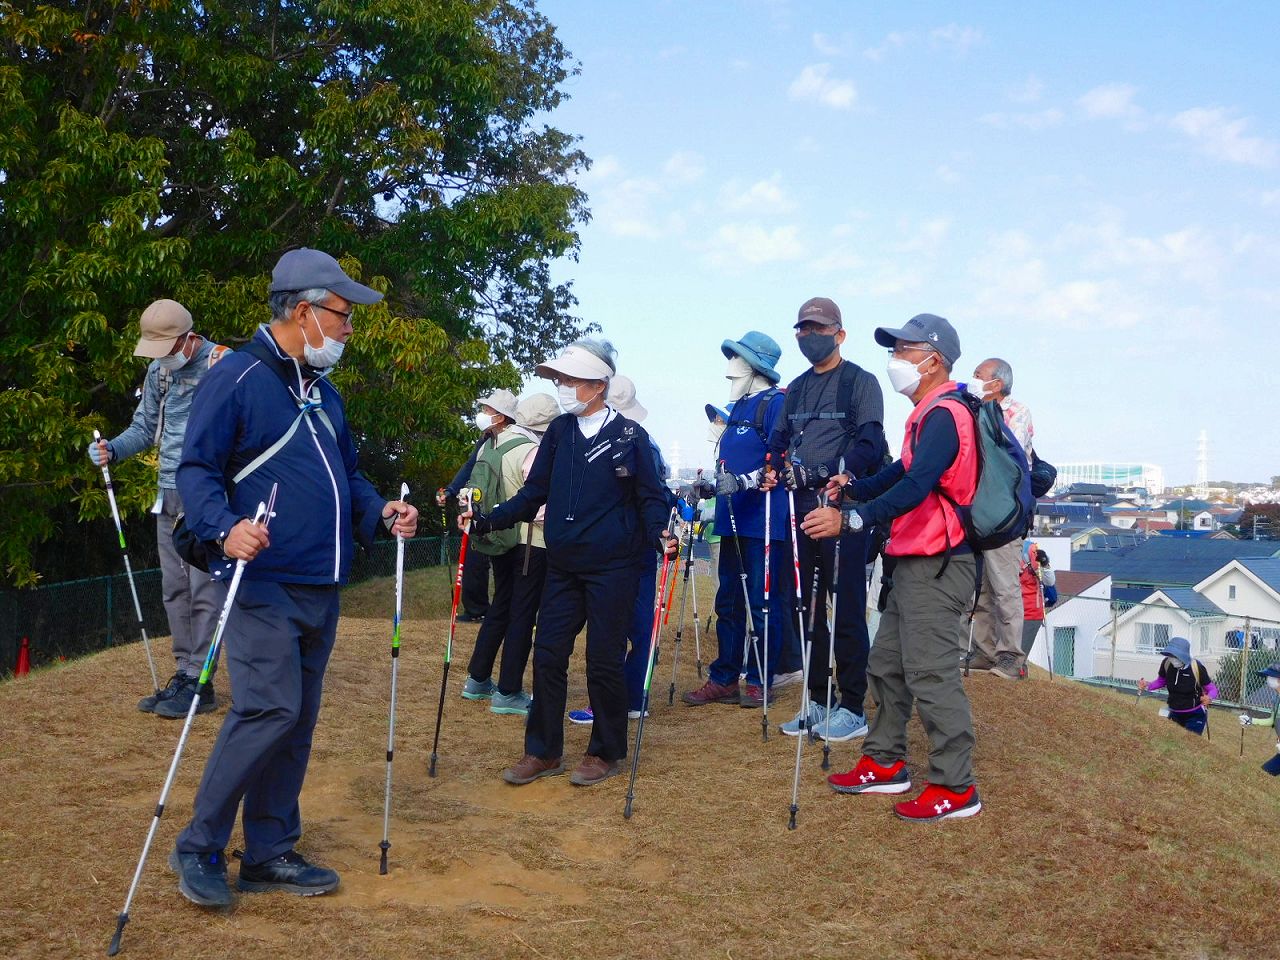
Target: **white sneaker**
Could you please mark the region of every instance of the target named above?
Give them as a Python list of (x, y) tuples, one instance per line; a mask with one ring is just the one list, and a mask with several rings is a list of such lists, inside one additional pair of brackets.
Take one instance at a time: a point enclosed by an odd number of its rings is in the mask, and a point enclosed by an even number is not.
[[(628, 710), (628, 720), (638, 720), (640, 717), (640, 710)], [(646, 718), (651, 714), (646, 710), (644, 714)]]
[(772, 689), (779, 689), (800, 684), (803, 679), (803, 672), (799, 670), (793, 672), (778, 674), (774, 674)]

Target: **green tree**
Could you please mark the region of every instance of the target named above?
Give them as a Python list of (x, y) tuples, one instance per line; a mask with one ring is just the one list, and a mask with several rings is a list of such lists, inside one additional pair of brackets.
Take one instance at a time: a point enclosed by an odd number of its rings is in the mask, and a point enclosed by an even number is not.
[[(28, 585), (41, 574), (31, 551), (64, 524), (107, 515), (105, 495), (83, 451), (94, 427), (113, 433), (127, 421), (144, 364), (131, 356), (138, 314), (156, 296), (174, 297), (192, 310), (197, 330), (222, 343), (241, 344), (265, 320), (269, 269), (283, 250), (306, 244), (337, 254), (348, 271), (388, 294), (384, 303), (357, 312), (356, 334), (334, 379), (346, 396), (368, 471), (385, 489), (406, 478), (424, 500), (465, 454), (467, 435), (459, 414), (490, 387), (517, 385), (520, 371), (582, 332), (570, 287), (551, 280), (549, 261), (574, 254), (587, 211), (573, 178), (588, 162), (571, 137), (539, 120), (562, 99), (561, 85), (574, 67), (549, 23), (528, 0), (66, 0), (54, 3), (0, 1), (0, 316), (0, 558), (11, 581)], [(126, 512), (140, 512), (153, 496), (154, 462), (141, 458), (115, 468)]]

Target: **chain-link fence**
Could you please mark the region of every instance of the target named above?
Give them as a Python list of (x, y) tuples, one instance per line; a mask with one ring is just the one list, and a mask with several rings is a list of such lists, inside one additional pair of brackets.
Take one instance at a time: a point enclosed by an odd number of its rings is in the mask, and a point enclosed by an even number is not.
[[(0, 679), (13, 674), (24, 637), (28, 641), (31, 666), (36, 667), (141, 639), (127, 575), (123, 574), (64, 582), (23, 590), (0, 591)], [(160, 569), (146, 569), (133, 573), (148, 637), (167, 637), (169, 630), (162, 599)], [(459, 538), (421, 537), (405, 542), (405, 566), (409, 570), (457, 562)], [(356, 550), (349, 580), (353, 584), (395, 573), (395, 541), (379, 541), (372, 550)], [(153, 649), (158, 661), (167, 662), (167, 647)]]
[(1030, 661), (1061, 676), (1136, 692), (1139, 679), (1155, 680), (1162, 658), (1160, 652), (1175, 636), (1188, 639), (1192, 655), (1206, 667), (1217, 689), (1218, 703), (1269, 710), (1274, 698), (1257, 672), (1272, 663), (1280, 663), (1280, 621), (1224, 611), (1198, 597), (1181, 607), (1176, 600), (1135, 603), (1081, 595), (1062, 598), (1047, 614), (1036, 635)]

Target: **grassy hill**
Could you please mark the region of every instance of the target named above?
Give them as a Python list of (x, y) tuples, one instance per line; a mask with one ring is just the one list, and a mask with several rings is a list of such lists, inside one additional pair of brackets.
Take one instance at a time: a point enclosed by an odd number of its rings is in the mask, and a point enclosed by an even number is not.
[[(439, 778), (426, 777), (446, 622), (408, 617), (404, 628), (390, 876), (378, 877), (389, 661), (388, 621), (346, 617), (331, 667), (303, 807), (307, 831), (299, 849), (342, 872), (343, 888), (329, 897), (245, 896), (229, 914), (205, 913), (183, 901), (163, 861), (191, 808), (189, 804), (222, 713), (198, 719), (125, 936), (125, 957), (489, 958), (784, 957), (1280, 957), (1274, 905), (1280, 882), (1279, 783), (1257, 769), (1275, 748), (1267, 731), (1247, 731), (1244, 760), (1233, 716), (1215, 713), (1213, 743), (1191, 737), (1155, 715), (1157, 705), (1043, 676), (1015, 686), (984, 675), (969, 679), (979, 743), (974, 757), (986, 809), (977, 818), (934, 825), (906, 825), (890, 815), (891, 798), (836, 796), (825, 785), (816, 747), (805, 750), (799, 830), (786, 830), (794, 742), (777, 734), (762, 744), (757, 714), (734, 707), (658, 707), (649, 721), (633, 820), (622, 819), (625, 777), (582, 791), (561, 777), (517, 789), (502, 784), (498, 773), (521, 754), (521, 722), (456, 698), (476, 627), (461, 627), (443, 730)], [(101, 957), (114, 927), (180, 726), (134, 710), (146, 682), (141, 652), (133, 644), (0, 685), (0, 775), (1, 955), (8, 957)], [(439, 573), (411, 579), (408, 612), (440, 615), (447, 587)], [(385, 582), (351, 590), (348, 609), (368, 616), (390, 601)], [(918, 722), (912, 729), (912, 768), (921, 780), (926, 747)], [(696, 685), (688, 629), (679, 688)], [(587, 731), (569, 726), (566, 753), (574, 759), (586, 745)], [(570, 706), (586, 703), (581, 669), (571, 681)], [(832, 749), (840, 770), (856, 757), (854, 743)], [(795, 712), (799, 694), (792, 689), (773, 720)], [(670, 675), (669, 642), (660, 675), (664, 692)]]

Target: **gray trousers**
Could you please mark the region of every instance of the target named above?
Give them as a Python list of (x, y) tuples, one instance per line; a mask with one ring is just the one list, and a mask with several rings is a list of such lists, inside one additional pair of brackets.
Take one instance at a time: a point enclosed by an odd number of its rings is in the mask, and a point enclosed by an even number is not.
[(214, 580), (205, 572), (184, 563), (173, 546), (172, 531), (183, 508), (177, 490), (161, 487), (162, 511), (157, 517), (157, 540), (162, 576), (162, 595), (172, 637), (172, 649), (177, 671), (194, 678), (200, 674), (225, 597), (225, 584)]
[(176, 841), (179, 853), (223, 851), (230, 839), (238, 808), (243, 799), (244, 863), (259, 864), (291, 850), (303, 831), (298, 801), (309, 760), (313, 732), (319, 712), (325, 670), (335, 639), (339, 610), (339, 587), (241, 580), (224, 639), (233, 702), (207, 762), (195, 800), (192, 820)]
[(1001, 547), (983, 553), (983, 585), (975, 613), (973, 635), (976, 660), (994, 662), (1001, 653), (1021, 657), (1023, 606), (1020, 578), (1022, 541), (1016, 540)]
[(907, 758), (907, 728), (914, 705), (917, 709), (930, 741), (928, 782), (960, 791), (974, 783), (970, 757), (975, 740), (969, 703), (961, 681), (960, 659), (967, 642), (967, 620), (975, 584), (975, 558), (971, 555), (953, 555), (941, 578), (936, 577), (943, 564), (943, 557), (899, 557), (893, 576), (893, 583), (868, 660), (869, 690), (878, 707), (865, 740), (864, 752), (883, 766)]

